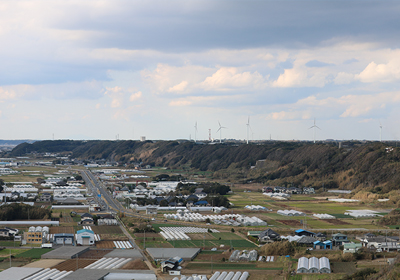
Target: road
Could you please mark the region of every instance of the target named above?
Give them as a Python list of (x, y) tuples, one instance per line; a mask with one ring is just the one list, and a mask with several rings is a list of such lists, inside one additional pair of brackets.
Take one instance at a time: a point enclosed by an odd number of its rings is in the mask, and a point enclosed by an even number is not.
[[(147, 256), (140, 247), (136, 244), (134, 240), (122, 222), (117, 216), (117, 212), (121, 212), (126, 215), (135, 217), (140, 216), (134, 214), (131, 212), (124, 209), (120, 203), (115, 201), (112, 197), (104, 187), (90, 171), (84, 171), (80, 172), (87, 185), (92, 191), (98, 202), (103, 205), (106, 204), (109, 209), (113, 212), (119, 222), (120, 227), (124, 233), (129, 239), (136, 249), (140, 252), (143, 257), (144, 262), (147, 264), (148, 268), (154, 272), (157, 275), (158, 279), (165, 279), (158, 269), (154, 268), (151, 263)], [(101, 199), (96, 195), (100, 193), (101, 195)]]

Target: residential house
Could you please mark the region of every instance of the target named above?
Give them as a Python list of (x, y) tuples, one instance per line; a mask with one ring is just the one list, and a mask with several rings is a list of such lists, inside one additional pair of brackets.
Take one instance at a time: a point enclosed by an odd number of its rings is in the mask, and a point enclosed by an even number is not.
[(316, 242), (315, 240), (313, 244), (314, 248), (315, 249), (332, 249), (332, 241), (328, 240), (329, 241), (321, 241), (317, 240)]
[(332, 239), (334, 246), (340, 246), (346, 243), (347, 243), (351, 242), (347, 239), (347, 235), (341, 233), (337, 233), (332, 235)]
[(90, 226), (95, 225), (93, 218), (87, 217), (83, 217), (85, 218), (81, 218), (81, 220), (80, 224), (86, 226)]
[(263, 193), (273, 193), (274, 191), (273, 187), (268, 187), (270, 186), (266, 187), (263, 187), (262, 190)]
[(275, 186), (277, 187), (274, 187), (274, 192), (282, 193), (286, 193), (287, 188), (282, 186), (283, 187), (279, 186)]
[(263, 231), (258, 235), (258, 239), (260, 243), (270, 243), (280, 239), (280, 235), (271, 229), (267, 228), (269, 229), (267, 229)]
[(303, 190), (303, 194), (315, 194), (315, 189), (312, 187), (304, 187)]
[(309, 246), (313, 246), (314, 242), (317, 241), (314, 237), (310, 236), (302, 236), (301, 238), (296, 241), (299, 245)]
[(40, 201), (43, 202), (51, 202), (52, 200), (52, 195), (49, 193), (43, 193), (40, 197)]
[(307, 236), (314, 237), (315, 235), (315, 233), (302, 229), (299, 229), (295, 231), (295, 235), (300, 236)]
[(374, 237), (364, 238), (361, 242), (362, 246), (371, 249), (381, 249), (383, 243), (384, 244), (391, 244), (399, 242), (397, 238), (382, 236), (378, 236)]
[(355, 253), (362, 248), (362, 244), (360, 243), (356, 243), (350, 242), (352, 243), (345, 243), (344, 246), (343, 253)]
[(8, 230), (6, 229), (0, 229), (0, 236), (3, 237), (9, 237), (10, 235)]
[(302, 189), (295, 187), (289, 187), (286, 191), (286, 193), (293, 194), (302, 194)]
[(316, 234), (315, 235), (314, 237), (318, 240), (321, 241), (325, 241), (327, 237), (326, 235), (320, 232)]

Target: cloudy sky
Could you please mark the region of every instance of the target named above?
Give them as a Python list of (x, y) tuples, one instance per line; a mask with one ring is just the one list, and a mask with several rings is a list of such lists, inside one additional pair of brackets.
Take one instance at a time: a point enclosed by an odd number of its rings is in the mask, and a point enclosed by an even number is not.
[(400, 1), (234, 1), (198, 1), (194, 0), (172, 1), (38, 1), (25, 1), (1, 1), (0, 9), (0, 139), (52, 139), (54, 133), (55, 139), (117, 139), (138, 139), (141, 135), (151, 139), (171, 139), (194, 138), (197, 121), (197, 139), (208, 139), (209, 128), (213, 138), (219, 138), (218, 123), (227, 128), (222, 130), (222, 138), (245, 139), (248, 117), (252, 130), (249, 139), (312, 140), (314, 117), (319, 128), (316, 139), (358, 139), (379, 140), (381, 123), (383, 140), (400, 140)]

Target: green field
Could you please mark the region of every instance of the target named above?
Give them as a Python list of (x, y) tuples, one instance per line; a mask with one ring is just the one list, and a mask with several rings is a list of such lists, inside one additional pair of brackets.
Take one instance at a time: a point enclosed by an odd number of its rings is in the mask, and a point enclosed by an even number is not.
[(42, 255), (53, 250), (54, 249), (44, 248), (34, 248), (36, 249), (31, 249), (29, 250), (16, 255), (14, 256), (17, 258), (27, 258), (40, 259)]

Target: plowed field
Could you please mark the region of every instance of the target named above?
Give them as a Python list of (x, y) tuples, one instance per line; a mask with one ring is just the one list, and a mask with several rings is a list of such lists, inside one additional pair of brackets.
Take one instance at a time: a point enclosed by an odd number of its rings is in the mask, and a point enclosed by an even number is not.
[(120, 269), (140, 270), (147, 270), (149, 269), (145, 262), (140, 259), (136, 259), (136, 260), (131, 261), (126, 264), (121, 268)]
[(99, 259), (103, 257), (107, 254), (113, 251), (111, 250), (113, 249), (103, 249), (97, 248), (99, 249), (92, 249), (88, 251), (87, 251), (79, 256), (80, 259)]
[(119, 226), (92, 226), (92, 230), (93, 230), (95, 234), (119, 234), (123, 235), (123, 233)]
[(57, 227), (50, 227), (50, 232), (49, 232), (50, 234), (65, 233), (74, 234), (75, 232), (73, 227), (64, 226), (61, 226)]
[(115, 246), (113, 242), (114, 241), (98, 241), (100, 242), (96, 242), (96, 248), (102, 249), (101, 248), (107, 249), (111, 249), (115, 248)]
[(73, 259), (67, 260), (57, 265), (52, 267), (52, 268), (57, 269), (61, 271), (63, 270), (70, 271), (74, 271), (80, 268), (83, 268), (97, 261), (96, 259), (91, 260), (85, 259), (80, 259), (79, 257), (77, 261), (77, 259)]

